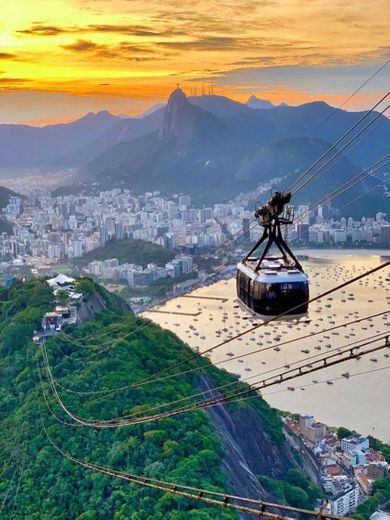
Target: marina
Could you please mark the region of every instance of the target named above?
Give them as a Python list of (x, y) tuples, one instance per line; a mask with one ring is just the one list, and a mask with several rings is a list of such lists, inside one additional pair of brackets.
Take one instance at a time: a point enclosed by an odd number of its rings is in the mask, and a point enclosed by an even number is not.
[[(381, 271), (310, 305), (308, 318), (301, 322), (283, 321), (272, 322), (242, 336), (207, 354), (210, 360), (221, 368), (236, 374), (249, 383), (256, 381), (264, 374), (269, 374), (302, 360), (306, 361), (312, 356), (339, 350), (358, 340), (364, 340), (382, 333), (390, 332), (390, 280), (388, 271)], [(326, 424), (347, 427), (366, 435), (370, 434), (388, 442), (390, 438), (390, 418), (386, 396), (390, 394), (389, 353), (387, 348), (370, 357), (362, 357), (325, 370), (321, 374), (324, 384), (315, 384), (312, 376), (305, 375), (295, 381), (294, 390), (302, 389), (307, 391), (291, 392), (291, 385), (282, 384), (263, 393), (264, 398), (274, 407), (296, 413), (312, 413)], [(229, 279), (198, 289), (190, 295), (197, 298), (179, 297), (158, 308), (166, 312), (172, 312), (180, 306), (181, 313), (200, 313), (199, 317), (181, 316), (179, 323), (166, 314), (145, 313), (145, 315), (163, 327), (173, 331), (194, 350), (201, 352), (252, 327), (259, 321), (251, 316), (237, 303), (235, 294), (235, 279)], [(369, 251), (347, 253), (334, 251), (299, 251), (311, 258), (303, 262), (310, 279), (310, 296), (313, 297), (381, 263), (384, 258)], [(336, 328), (340, 325), (379, 313), (382, 315), (347, 326)], [(375, 368), (385, 368), (365, 375), (351, 377), (354, 373), (371, 371)], [(334, 330), (321, 333), (325, 328)], [(378, 395), (383, 395), (384, 399), (378, 399)], [(237, 358), (244, 355), (246, 360)]]

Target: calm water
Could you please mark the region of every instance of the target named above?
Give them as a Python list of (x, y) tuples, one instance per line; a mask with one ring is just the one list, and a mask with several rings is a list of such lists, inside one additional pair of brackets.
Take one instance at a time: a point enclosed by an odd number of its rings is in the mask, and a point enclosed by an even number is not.
[[(290, 365), (314, 355), (322, 356), (355, 340), (368, 338), (378, 333), (390, 331), (390, 269), (387, 268), (347, 287), (311, 305), (309, 316), (312, 322), (296, 324), (280, 322), (262, 327), (212, 352), (210, 359), (220, 367), (237, 374), (250, 383), (260, 380), (284, 369), (284, 365)], [(364, 434), (371, 434), (390, 442), (390, 348), (359, 359), (349, 361), (265, 390), (262, 395), (271, 405), (284, 410), (314, 414), (317, 419), (334, 426), (343, 425)], [(229, 337), (252, 327), (254, 322), (245, 318), (249, 315), (236, 305), (235, 282), (232, 278), (195, 291), (187, 296), (174, 299), (158, 309), (165, 313), (151, 312), (144, 314), (162, 326), (173, 331), (193, 348), (199, 348), (201, 352)], [(319, 294), (385, 261), (371, 251), (342, 251), (342, 257), (339, 251), (299, 251), (300, 254), (310, 254), (311, 259), (304, 262), (304, 266), (311, 279), (311, 296)], [(296, 341), (286, 346), (283, 342), (361, 317), (387, 310), (388, 314), (331, 332)], [(234, 356), (267, 348), (264, 352), (255, 353), (240, 360), (230, 359)], [(352, 376), (348, 380), (340, 375), (347, 372)], [(326, 382), (338, 378), (331, 385)], [(294, 391), (286, 389), (294, 386)]]

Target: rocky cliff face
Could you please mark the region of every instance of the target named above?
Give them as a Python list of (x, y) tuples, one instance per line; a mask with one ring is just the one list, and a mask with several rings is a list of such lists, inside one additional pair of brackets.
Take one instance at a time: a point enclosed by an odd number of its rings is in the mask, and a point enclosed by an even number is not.
[(212, 114), (192, 104), (181, 89), (177, 88), (169, 97), (167, 105), (164, 110), (164, 114), (161, 128), (158, 137), (159, 140), (164, 140), (174, 142), (176, 151), (180, 155), (185, 155), (193, 150), (200, 143), (203, 149), (213, 134), (216, 136), (223, 131), (223, 126), (219, 120)]
[(164, 138), (169, 139), (173, 137), (178, 138), (180, 135), (180, 127), (182, 126), (181, 115), (181, 111), (190, 110), (191, 106), (184, 93), (180, 88), (178, 88), (170, 94), (166, 108), (165, 108), (162, 126), (160, 133), (160, 138)]
[(125, 311), (132, 312), (131, 309), (124, 300), (114, 294), (108, 293), (104, 295), (97, 291), (90, 295), (84, 296), (78, 311), (78, 323), (82, 323), (94, 319), (97, 314), (109, 308), (113, 308), (120, 311)]
[[(235, 495), (261, 499), (273, 502), (278, 500), (263, 489), (256, 477), (261, 474), (274, 478), (281, 478), (289, 468), (296, 466), (288, 444), (284, 442), (282, 446), (276, 446), (264, 431), (264, 425), (259, 413), (251, 407), (238, 407), (232, 410), (224, 406), (218, 406), (207, 409), (207, 413), (220, 437), (225, 450), (225, 456), (223, 462), (223, 468), (226, 475), (229, 491)], [(200, 384), (202, 390), (209, 390), (216, 386), (212, 379), (208, 377), (203, 377)], [(247, 520), (252, 519), (252, 515), (242, 515), (241, 518)], [(213, 396), (219, 396), (219, 392), (209, 392)]]

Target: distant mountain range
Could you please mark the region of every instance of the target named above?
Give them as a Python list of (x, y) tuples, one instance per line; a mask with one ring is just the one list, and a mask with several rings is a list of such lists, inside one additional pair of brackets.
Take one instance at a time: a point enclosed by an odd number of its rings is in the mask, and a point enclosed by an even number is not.
[[(278, 177), (284, 177), (286, 184), (303, 171), (361, 117), (362, 113), (339, 110), (335, 113), (334, 108), (322, 102), (309, 103), (297, 107), (275, 106), (268, 101), (251, 96), (245, 104), (234, 101), (226, 97), (213, 95), (188, 97), (178, 88), (171, 95), (166, 105), (156, 105), (139, 117), (119, 117), (106, 112), (91, 113), (72, 123), (35, 128), (25, 125), (0, 125), (0, 167), (8, 171), (26, 168), (50, 168), (73, 167), (78, 169), (80, 182), (86, 185), (93, 183), (103, 189), (115, 187), (127, 187), (137, 192), (151, 190), (189, 192), (197, 203), (225, 201), (241, 192), (253, 189), (260, 183)], [(305, 192), (302, 201), (311, 201), (323, 188), (327, 191), (385, 154), (390, 140), (390, 121), (382, 116), (373, 130)], [(319, 125), (332, 114), (326, 124)]]

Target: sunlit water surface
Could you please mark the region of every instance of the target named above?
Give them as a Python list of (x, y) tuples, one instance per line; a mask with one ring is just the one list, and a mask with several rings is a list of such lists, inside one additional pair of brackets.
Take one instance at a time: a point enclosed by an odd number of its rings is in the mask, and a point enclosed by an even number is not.
[[(252, 383), (286, 369), (285, 366), (301, 360), (311, 363), (307, 358), (316, 355), (321, 357), (356, 340), (362, 340), (383, 332), (390, 332), (390, 269), (386, 268), (372, 275), (312, 304), (309, 313), (310, 323), (275, 322), (247, 334), (213, 351), (210, 357), (212, 362)], [(333, 426), (343, 425), (364, 434), (371, 434), (385, 441), (390, 442), (390, 349), (385, 349), (373, 354), (313, 373), (283, 384), (264, 389), (261, 394), (273, 407), (299, 413), (311, 413), (319, 420)], [(192, 348), (204, 351), (210, 347), (253, 326), (257, 321), (246, 319), (249, 315), (237, 305), (234, 278), (196, 290), (185, 297), (179, 297), (158, 308), (159, 312), (150, 312), (143, 314), (163, 327), (173, 331)], [(304, 267), (310, 278), (311, 297), (321, 293), (378, 265), (386, 260), (370, 251), (354, 251), (348, 252), (300, 251), (301, 254), (310, 254), (310, 260), (304, 261)], [(283, 342), (330, 327), (387, 310), (388, 314), (350, 326), (283, 345)], [(232, 357), (260, 349), (264, 350), (239, 360)], [(347, 372), (352, 376), (348, 380), (341, 375)]]

